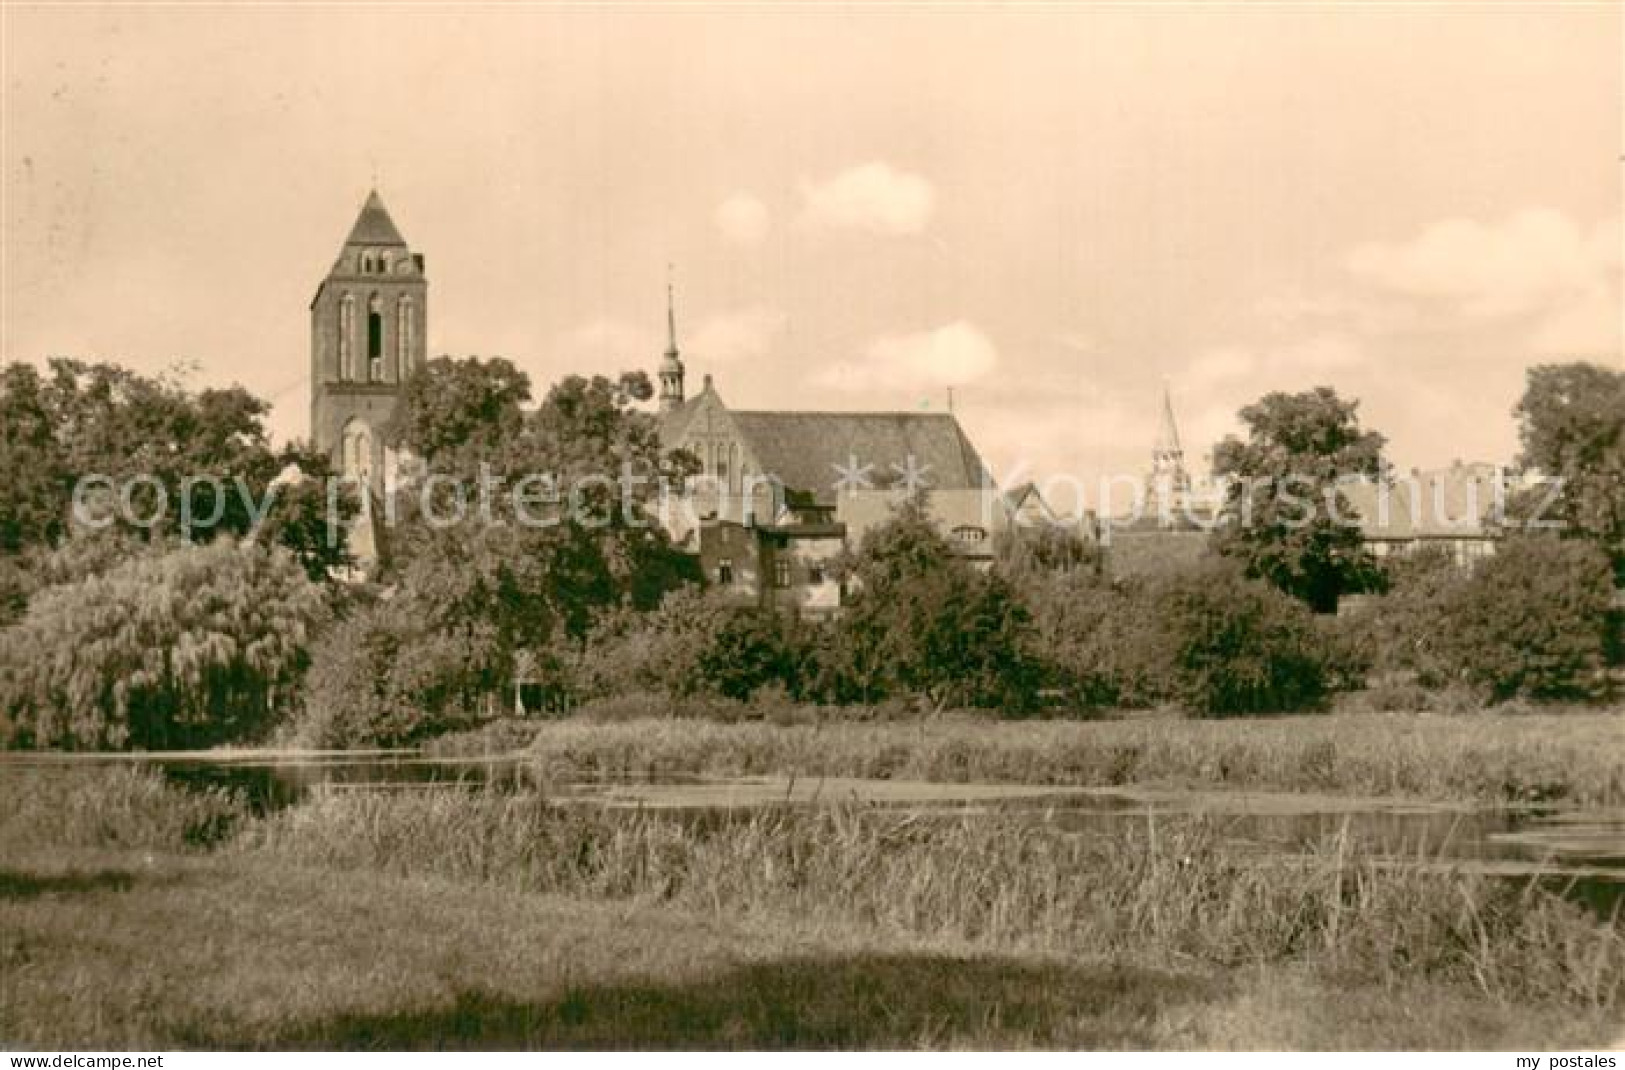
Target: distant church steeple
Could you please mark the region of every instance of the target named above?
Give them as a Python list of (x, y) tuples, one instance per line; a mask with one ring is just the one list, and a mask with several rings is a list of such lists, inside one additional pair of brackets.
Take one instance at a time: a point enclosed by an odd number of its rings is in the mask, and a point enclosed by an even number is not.
[(1164, 380), (1163, 385), (1159, 426), (1153, 446), (1153, 477), (1167, 476), (1182, 488), (1188, 485), (1189, 479), (1184, 466), (1184, 457), (1173, 411), (1168, 381)]
[(668, 342), (660, 368), (659, 410), (663, 412), (673, 411), (684, 403), (684, 366), (681, 360), (676, 336), (673, 286), (668, 276)]
[(1184, 462), (1184, 455), (1174, 415), (1168, 381), (1164, 379), (1158, 427), (1152, 450), (1152, 468), (1146, 484), (1146, 515), (1157, 519), (1165, 525), (1175, 521), (1175, 513), (1189, 509), (1192, 483)]

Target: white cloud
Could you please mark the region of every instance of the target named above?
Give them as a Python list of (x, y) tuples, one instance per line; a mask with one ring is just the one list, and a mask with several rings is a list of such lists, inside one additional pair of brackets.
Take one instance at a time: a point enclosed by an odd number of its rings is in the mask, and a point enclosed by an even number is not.
[(838, 362), (823, 369), (814, 379), (818, 384), (851, 391), (924, 389), (968, 383), (988, 375), (999, 363), (999, 353), (986, 335), (971, 323), (959, 321), (925, 331), (881, 336), (867, 346), (862, 360)]
[(684, 352), (707, 364), (724, 364), (768, 355), (773, 344), (783, 330), (786, 322), (782, 314), (768, 308), (756, 307), (711, 316), (700, 323), (689, 339), (680, 339), (680, 345)]
[(715, 213), (715, 221), (724, 238), (734, 244), (744, 246), (759, 245), (767, 235), (771, 224), (769, 210), (760, 200), (750, 194), (741, 192), (733, 195), (719, 205)]
[(1624, 297), (1620, 289), (1621, 235), (1619, 218), (1605, 220), (1588, 232), (1561, 211), (1531, 207), (1492, 225), (1459, 218), (1434, 224), (1410, 242), (1389, 245), (1373, 243), (1354, 249), (1346, 262), (1354, 277), (1381, 294), (1437, 302), (1451, 315), (1482, 320), (1521, 318), (1528, 322), (1528, 343), (1535, 355), (1598, 359), (1620, 356)]
[(809, 226), (863, 230), (890, 235), (916, 234), (924, 231), (934, 212), (936, 195), (932, 184), (920, 176), (896, 170), (884, 162), (875, 161), (848, 169), (821, 183), (803, 182), (801, 189), (803, 204), (802, 222)]
[(1368, 243), (1351, 251), (1346, 264), (1354, 277), (1386, 293), (1451, 302), (1460, 313), (1477, 316), (1507, 316), (1546, 311), (1592, 289), (1608, 268), (1610, 242), (1596, 234), (1588, 235), (1565, 214), (1549, 208), (1530, 208), (1491, 225), (1467, 219), (1449, 219), (1433, 225), (1411, 241), (1397, 244)]

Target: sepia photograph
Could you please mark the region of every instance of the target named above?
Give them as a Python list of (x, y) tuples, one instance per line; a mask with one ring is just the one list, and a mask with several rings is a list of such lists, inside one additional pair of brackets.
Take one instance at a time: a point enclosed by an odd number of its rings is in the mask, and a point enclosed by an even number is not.
[(1391, 1052), (1402, 1066), (1617, 1070), (1625, 1054), (1625, 9), (1617, 2), (532, 3), (0, 1), (0, 1051), (7, 1070), (184, 1070), (290, 1052), (409, 1053), (426, 1064), (530, 1052), (1095, 1052), (1110, 1065), (1243, 1065), (1235, 1052)]

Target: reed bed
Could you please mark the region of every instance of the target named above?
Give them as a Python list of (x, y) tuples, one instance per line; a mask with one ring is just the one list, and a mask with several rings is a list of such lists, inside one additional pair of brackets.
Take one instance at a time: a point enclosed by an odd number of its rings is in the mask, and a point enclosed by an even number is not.
[(409, 794), (330, 791), (254, 826), (236, 848), (287, 863), (442, 878), (566, 896), (663, 904), (785, 928), (810, 927), (874, 933), (877, 941), (924, 940), (989, 951), (1195, 960), (1221, 966), (1300, 962), (1344, 976), (1387, 983), (1418, 979), (1470, 984), (1494, 998), (1553, 1000), (1594, 1008), (1613, 1008), (1625, 997), (1625, 928), (1618, 918), (1601, 922), (1535, 885), (1422, 866), (1389, 866), (1344, 835), (1331, 837), (1308, 858), (1266, 859), (1226, 844), (1204, 819), (1179, 819), (1087, 836), (1029, 819), (928, 817), (862, 807), (782, 808), (703, 816), (554, 804), (539, 795), (444, 790)]
[(761, 723), (722, 724), (680, 719), (653, 719), (607, 725), (574, 720), (537, 725), (526, 752), (548, 778), (619, 777), (786, 775), (1091, 786), (1163, 781), (1216, 786), (1505, 803), (1557, 802), (1588, 807), (1625, 804), (1625, 717), (1616, 712), (1563, 715), (1429, 717), (1406, 714), (1355, 714), (1209, 722), (1156, 717), (1112, 722), (1006, 722), (960, 719), (874, 724), (841, 721), (812, 726), (783, 726)]
[(70, 767), (0, 768), (0, 847), (16, 850), (64, 847), (153, 848), (204, 848), (225, 840), (248, 819), (249, 809), (241, 796), (217, 787), (189, 791), (167, 784), (159, 774), (135, 766), (115, 765), (92, 769)]

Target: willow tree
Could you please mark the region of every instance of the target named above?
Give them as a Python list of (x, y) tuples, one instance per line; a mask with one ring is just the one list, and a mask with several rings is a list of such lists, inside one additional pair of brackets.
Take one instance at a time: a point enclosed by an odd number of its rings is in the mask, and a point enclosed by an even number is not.
[(307, 644), (328, 613), (324, 594), (286, 550), (221, 540), (207, 545), (183, 545), (169, 553), (133, 558), (109, 570), (37, 591), (22, 620), (4, 632), (0, 648), (0, 710), (9, 718), (18, 743), (69, 748), (196, 746), (249, 737), (266, 729), (288, 706), (307, 661)]

